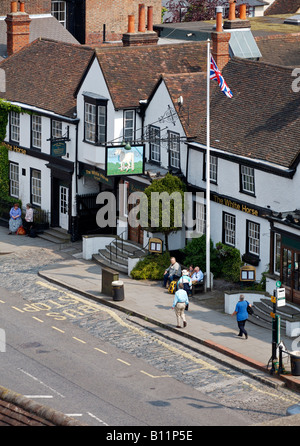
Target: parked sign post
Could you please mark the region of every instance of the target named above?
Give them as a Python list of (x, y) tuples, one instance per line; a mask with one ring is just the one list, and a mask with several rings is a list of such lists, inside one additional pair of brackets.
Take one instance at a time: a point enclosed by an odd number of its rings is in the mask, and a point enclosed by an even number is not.
[[(273, 310), (270, 314), (273, 320), (272, 321), (272, 361), (271, 374), (273, 374), (277, 371), (275, 365), (277, 361), (277, 357), (276, 353), (277, 351), (277, 347), (280, 342), (280, 316), (276, 314), (277, 308), (285, 305), (285, 288), (281, 288), (281, 282), (277, 280), (276, 285), (276, 289), (271, 297), (271, 301), (273, 304)], [(281, 367), (283, 366), (279, 367), (279, 371), (283, 368)]]

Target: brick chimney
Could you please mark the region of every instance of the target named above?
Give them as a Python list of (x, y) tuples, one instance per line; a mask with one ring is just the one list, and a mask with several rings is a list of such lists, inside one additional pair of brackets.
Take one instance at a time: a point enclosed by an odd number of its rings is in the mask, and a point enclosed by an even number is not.
[(156, 45), (158, 41), (158, 37), (157, 33), (153, 29), (153, 7), (149, 5), (147, 12), (147, 31), (146, 28), (146, 12), (144, 4), (139, 4), (138, 32), (135, 32), (134, 25), (134, 16), (130, 15), (128, 17), (128, 29), (127, 33), (124, 33), (122, 38), (123, 46), (131, 46), (152, 45)]
[(11, 12), (7, 14), (7, 16), (5, 20), (7, 25), (7, 52), (8, 56), (9, 56), (18, 51), (23, 47), (29, 43), (30, 29), (30, 24), (31, 20), (29, 16), (25, 11), (24, 1), (20, 3), (20, 11), (18, 11), (18, 1), (11, 1)]
[(216, 30), (211, 33), (212, 44), (212, 48), (211, 52), (214, 59), (220, 71), (222, 70), (229, 60), (230, 56), (229, 55), (229, 41), (232, 35), (228, 32), (223, 32), (223, 28), (222, 7), (218, 6), (216, 9)]
[(229, 13), (228, 20), (224, 21), (224, 26), (222, 28), (227, 29), (251, 28), (250, 21), (247, 19), (246, 14), (246, 4), (241, 4), (239, 7), (239, 18), (236, 18), (236, 0), (230, 0), (229, 7)]

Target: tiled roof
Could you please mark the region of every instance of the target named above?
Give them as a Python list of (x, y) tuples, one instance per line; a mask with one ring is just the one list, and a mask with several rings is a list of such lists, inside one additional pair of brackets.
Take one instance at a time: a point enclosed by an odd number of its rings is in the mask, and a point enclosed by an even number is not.
[(0, 96), (11, 101), (23, 103), (57, 113), (68, 117), (72, 117), (76, 107), (75, 90), (94, 53), (92, 49), (79, 45), (75, 45), (47, 40), (39, 39), (21, 50), (0, 63), (0, 68), (4, 69), (6, 73), (6, 93), (0, 93)]
[(56, 425), (35, 415), (21, 408), (14, 404), (4, 401), (0, 399), (0, 426), (54, 426)]
[(262, 55), (261, 61), (275, 64), (280, 65), (287, 67), (300, 67), (300, 32), (291, 34), (282, 35), (284, 34), (269, 36), (261, 37), (257, 37), (256, 42)]
[(100, 48), (96, 50), (97, 56), (116, 109), (139, 106), (139, 100), (144, 100), (148, 98), (157, 82), (162, 74), (189, 73), (193, 73), (206, 70), (206, 42), (192, 42), (194, 43), (147, 46), (127, 47)]
[[(299, 154), (300, 128), (300, 107), (299, 94), (292, 91), (292, 78), (290, 69), (260, 62), (247, 61), (239, 59), (231, 59), (223, 70), (223, 75), (233, 94), (233, 98), (229, 99), (217, 89), (212, 96), (210, 110), (210, 118), (211, 147), (219, 149), (232, 154), (246, 157), (256, 160), (261, 160), (288, 168), (292, 167), (296, 161)], [(202, 144), (206, 144), (206, 123), (204, 119), (199, 127), (199, 136), (195, 139)]]
[[(192, 73), (169, 75), (162, 75), (173, 102), (174, 107), (177, 112), (182, 125), (188, 138), (192, 138), (196, 136), (198, 132), (199, 121), (200, 117), (205, 117), (206, 111), (206, 72), (200, 73)], [(181, 95), (183, 99), (183, 105), (179, 108), (177, 100)]]
[(60, 412), (36, 402), (22, 395), (12, 391), (4, 387), (0, 386), (0, 427), (5, 426), (83, 426), (77, 420)]
[[(46, 16), (31, 16), (30, 31), (30, 36), (29, 41), (32, 42), (38, 38), (53, 39), (67, 43), (78, 44), (78, 41), (73, 37), (71, 33), (64, 28), (57, 20), (57, 19), (50, 15)], [(7, 33), (7, 26), (4, 20), (5, 16), (0, 19), (0, 60), (7, 55), (6, 51)]]
[(266, 9), (264, 14), (266, 15), (287, 14), (291, 13), (292, 14), (296, 13), (297, 11), (300, 7), (300, 0), (274, 0), (274, 2)]

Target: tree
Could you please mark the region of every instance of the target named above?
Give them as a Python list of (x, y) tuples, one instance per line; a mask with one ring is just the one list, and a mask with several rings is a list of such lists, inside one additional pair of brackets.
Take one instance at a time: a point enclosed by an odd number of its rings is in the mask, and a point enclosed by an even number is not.
[[(182, 227), (184, 206), (184, 192), (186, 192), (186, 187), (181, 179), (168, 173), (163, 179), (153, 180), (150, 186), (147, 187), (144, 192), (148, 200), (141, 200), (139, 211), (144, 215), (148, 214), (148, 225), (147, 229), (158, 232), (163, 232), (165, 236), (165, 242), (166, 250), (169, 250), (168, 235)], [(143, 208), (147, 205), (147, 209)]]
[[(169, 12), (173, 16), (170, 20), (171, 22), (190, 21), (198, 21), (209, 20), (215, 17), (215, 8), (224, 2), (217, 0), (190, 0), (186, 1), (174, 0), (169, 0), (166, 4)], [(187, 8), (187, 10), (183, 17), (181, 12), (183, 8)]]

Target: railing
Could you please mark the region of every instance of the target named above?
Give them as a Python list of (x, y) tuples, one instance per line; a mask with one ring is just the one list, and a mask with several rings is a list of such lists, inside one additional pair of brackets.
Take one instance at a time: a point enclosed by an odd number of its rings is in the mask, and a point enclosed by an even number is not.
[(112, 261), (112, 244), (115, 243), (116, 249), (116, 258), (118, 258), (118, 239), (121, 238), (121, 253), (123, 253), (124, 244), (124, 240), (123, 236), (126, 231), (127, 233), (127, 230), (124, 230), (122, 233), (113, 240), (109, 244), (107, 247), (109, 251), (110, 255), (110, 264)]
[[(114, 244), (116, 248), (115, 257), (118, 258), (118, 254), (119, 250), (123, 255), (124, 249), (124, 235), (127, 231), (127, 229), (126, 229), (106, 246), (109, 251), (110, 259), (110, 264), (112, 261), (112, 245)], [(133, 255), (140, 251), (141, 251), (147, 248), (149, 244), (149, 239), (146, 245), (133, 251)]]
[[(12, 201), (9, 201), (4, 199), (0, 199), (0, 219), (4, 222), (8, 222), (10, 217), (9, 216), (10, 209), (13, 207), (14, 203), (20, 203), (20, 200), (16, 199)], [(39, 208), (35, 208), (33, 205), (34, 217), (34, 223), (40, 225), (49, 225), (50, 221), (51, 214), (50, 211), (45, 211)], [(23, 207), (21, 208), (22, 212), (22, 218), (25, 218), (26, 208)]]

